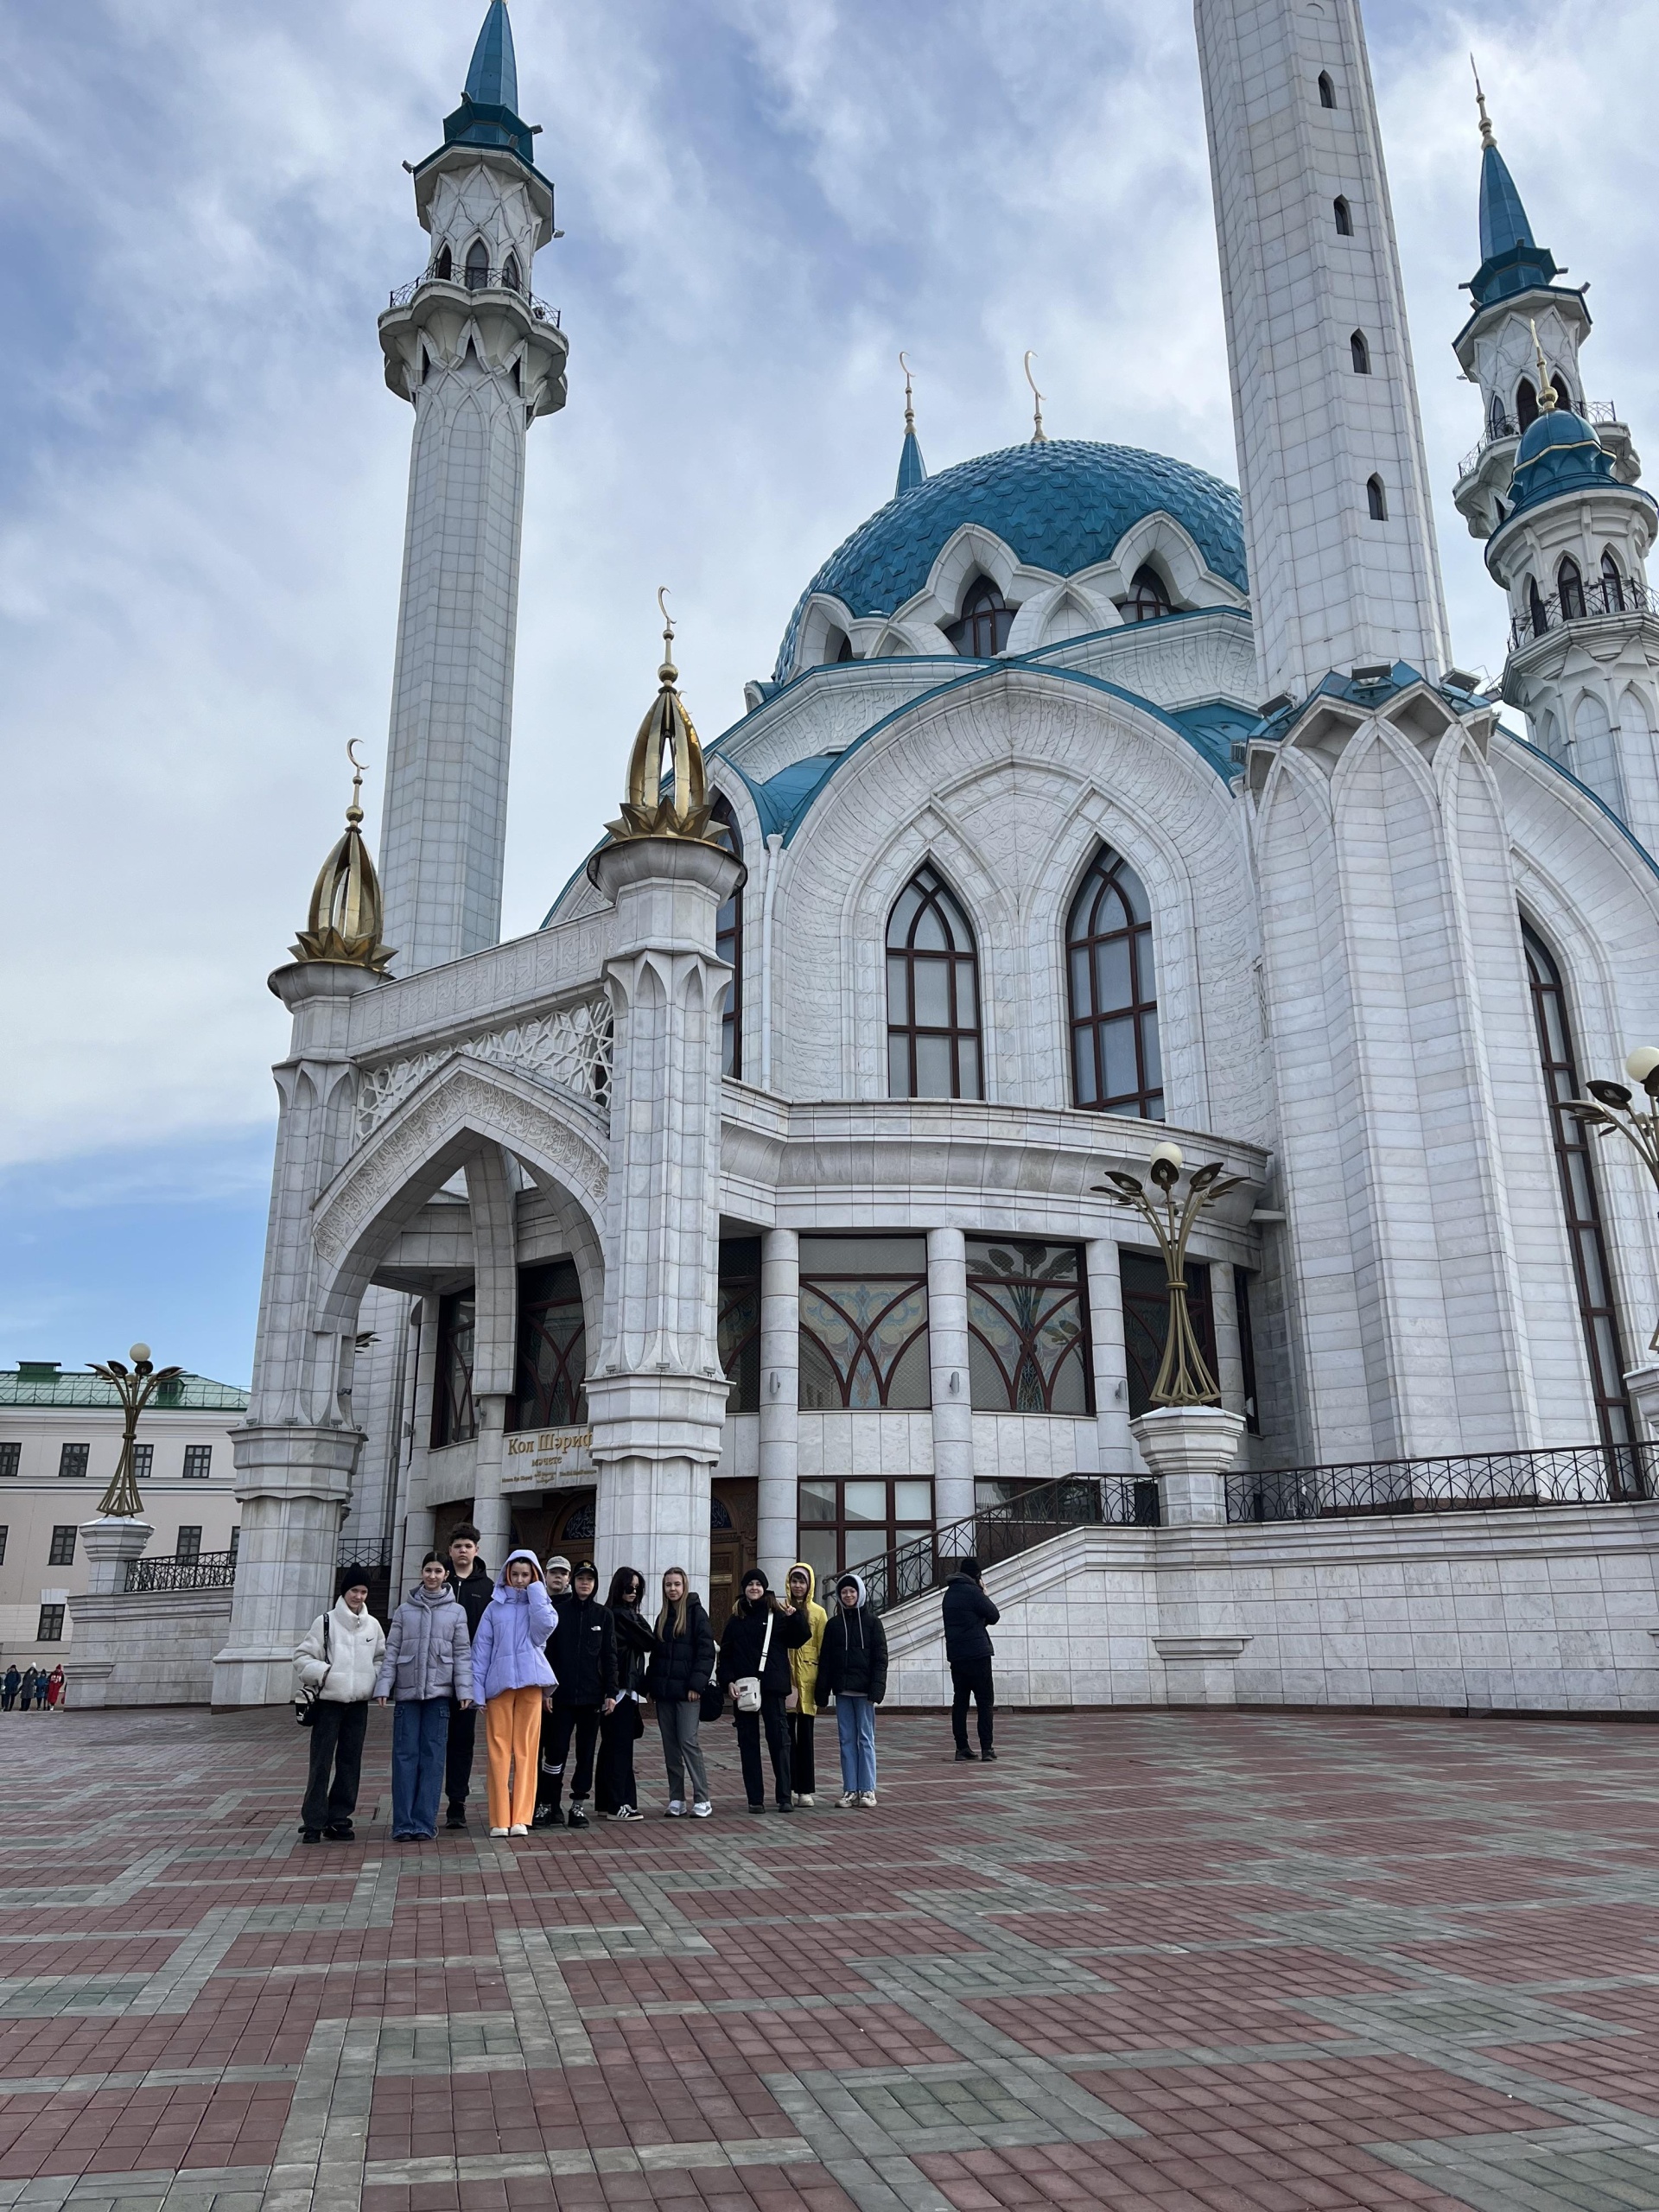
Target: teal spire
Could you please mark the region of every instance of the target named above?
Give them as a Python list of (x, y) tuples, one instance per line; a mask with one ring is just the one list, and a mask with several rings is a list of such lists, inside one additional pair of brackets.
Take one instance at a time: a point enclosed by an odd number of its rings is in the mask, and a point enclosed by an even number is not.
[(912, 373), (902, 351), (899, 358), (906, 377), (905, 432), (894, 496), (900, 497), (924, 483), (927, 478), (927, 471), (915, 429)]
[(1535, 248), (1529, 223), (1514, 180), (1494, 139), (1484, 145), (1479, 196), (1479, 237), (1484, 262), (1521, 248)]
[(517, 111), (518, 93), (514, 47), (505, 0), (492, 0), (474, 48), (464, 89), (466, 99), (476, 104)]
[(1476, 86), (1483, 149), (1478, 210), (1481, 265), (1469, 288), (1478, 310), (1498, 300), (1551, 285), (1560, 270), (1548, 249), (1537, 246), (1518, 189), (1497, 145), (1477, 72)]

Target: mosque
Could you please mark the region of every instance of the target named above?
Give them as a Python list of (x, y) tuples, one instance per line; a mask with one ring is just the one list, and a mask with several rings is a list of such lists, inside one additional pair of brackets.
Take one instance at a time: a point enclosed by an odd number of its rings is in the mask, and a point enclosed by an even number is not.
[[(931, 474), (907, 416), (893, 496), (818, 568), (738, 723), (705, 745), (680, 703), (671, 639), (614, 822), (535, 932), (499, 941), (526, 438), (565, 408), (569, 334), (534, 292), (554, 200), (521, 100), (505, 0), (491, 0), (460, 103), (412, 180), (427, 262), (378, 320), (389, 389), (414, 412), (404, 563), (378, 871), (353, 810), (274, 991), (291, 1011), (251, 1405), (234, 1442), (243, 1522), (230, 1637), (214, 1662), (215, 1704), (273, 1701), (340, 1557), (376, 1558), (396, 1575), (463, 1518), (494, 1561), (517, 1540), (659, 1571), (684, 1562), (720, 1618), (741, 1560), (839, 1569), (935, 1533), (949, 1555), (976, 1509), (1077, 1473), (1122, 1476), (1137, 1591), (1291, 1555), (1275, 1521), (1236, 1528), (1239, 1477), (1632, 1447), (1659, 1431), (1649, 1333), (1659, 1300), (1653, 1191), (1636, 1151), (1561, 1109), (1659, 1028), (1659, 614), (1644, 569), (1657, 518), (1628, 429), (1582, 380), (1590, 311), (1534, 232), (1481, 104), (1478, 262), (1453, 350), (1480, 403), (1479, 436), (1452, 493), (1512, 615), (1502, 683), (1485, 690), (1452, 653), (1393, 220), (1357, 0), (1196, 0), (1242, 489), (1164, 455), (1045, 434)], [(1564, 1555), (1623, 1558), (1658, 1630), (1648, 1509), (1619, 1505), (1618, 1483), (1575, 1519), (1534, 1510), (1309, 1525), (1312, 1573), (1458, 1529), (1466, 1577), (1518, 1545), (1548, 1585)], [(1154, 1400), (1170, 1292), (1149, 1230), (1109, 1190), (1171, 1143), (1231, 1180), (1192, 1229), (1185, 1281), (1215, 1402), (1184, 1412)], [(1232, 1594), (1146, 1628), (1103, 1694), (1225, 1698), (1248, 1634)]]

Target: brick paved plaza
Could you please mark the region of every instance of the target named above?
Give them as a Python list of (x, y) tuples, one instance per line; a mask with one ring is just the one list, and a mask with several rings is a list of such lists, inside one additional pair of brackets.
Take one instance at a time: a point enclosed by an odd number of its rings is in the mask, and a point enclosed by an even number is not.
[(710, 1729), (718, 1814), (706, 1824), (644, 1822), (497, 1846), (480, 1833), (393, 1848), (382, 1826), (389, 1728), (374, 1715), (356, 1845), (303, 1848), (295, 1829), (306, 1740), (283, 1711), (220, 1717), (195, 1711), (6, 1717), (0, 2207), (289, 2212), (719, 2203), (725, 2212), (973, 2212), (1048, 2202), (1173, 2212), (1331, 2207), (1659, 2207), (1659, 1733), (1639, 1726), (1154, 1712), (1007, 1716), (997, 1767), (955, 1766), (942, 1721), (894, 1715), (882, 1720), (882, 1806), (753, 1819), (741, 1809), (728, 1728)]

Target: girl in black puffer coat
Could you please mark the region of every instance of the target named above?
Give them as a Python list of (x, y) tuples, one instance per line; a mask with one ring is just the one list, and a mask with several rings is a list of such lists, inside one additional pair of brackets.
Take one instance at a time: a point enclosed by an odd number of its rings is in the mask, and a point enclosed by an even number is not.
[(707, 1817), (713, 1810), (699, 1739), (702, 1695), (715, 1671), (715, 1649), (711, 1623), (699, 1597), (690, 1590), (687, 1570), (676, 1567), (664, 1572), (661, 1607), (655, 1626), (657, 1647), (652, 1656), (646, 1677), (647, 1694), (654, 1699), (670, 1790), (669, 1817)]
[(633, 1764), (634, 1745), (644, 1732), (642, 1708), (649, 1662), (656, 1649), (656, 1638), (639, 1608), (645, 1586), (639, 1571), (625, 1567), (614, 1571), (606, 1605), (613, 1624), (617, 1675), (616, 1700), (601, 1720), (601, 1747), (595, 1788), (595, 1809), (619, 1820), (639, 1818)]
[(716, 1679), (728, 1688), (742, 1678), (759, 1676), (761, 1687), (761, 1706), (759, 1713), (735, 1713), (735, 1725), (748, 1805), (751, 1814), (765, 1814), (765, 1777), (759, 1747), (763, 1726), (774, 1781), (776, 1808), (780, 1814), (792, 1811), (790, 1749), (785, 1702), (793, 1687), (788, 1654), (810, 1639), (811, 1627), (805, 1613), (778, 1601), (762, 1569), (746, 1570), (741, 1586), (741, 1597), (721, 1639)]

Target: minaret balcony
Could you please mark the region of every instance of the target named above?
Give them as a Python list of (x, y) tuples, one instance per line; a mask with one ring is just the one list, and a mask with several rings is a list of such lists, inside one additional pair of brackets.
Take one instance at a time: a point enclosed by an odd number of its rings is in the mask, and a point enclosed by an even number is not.
[(419, 290), (430, 287), (457, 295), (489, 294), (494, 304), (505, 295), (523, 307), (532, 320), (556, 329), (561, 327), (560, 311), (526, 290), (515, 269), (472, 269), (448, 277), (429, 268), (422, 276), (392, 290), (389, 296), (388, 313), (408, 306)]
[[(1481, 540), (1491, 536), (1503, 518), (1499, 504), (1507, 501), (1518, 441), (1526, 426), (1506, 416), (1491, 423), (1481, 442), (1461, 460), (1453, 492), (1454, 503), (1465, 518), (1471, 535)], [(1633, 485), (1640, 476), (1640, 465), (1628, 428), (1620, 419), (1615, 403), (1589, 400), (1579, 410), (1596, 430), (1600, 443), (1613, 459), (1617, 480)]]
[(1588, 580), (1570, 593), (1540, 597), (1530, 611), (1515, 617), (1510, 626), (1510, 649), (1512, 657), (1534, 643), (1573, 626), (1642, 617), (1659, 617), (1659, 593), (1625, 575), (1618, 579)]

